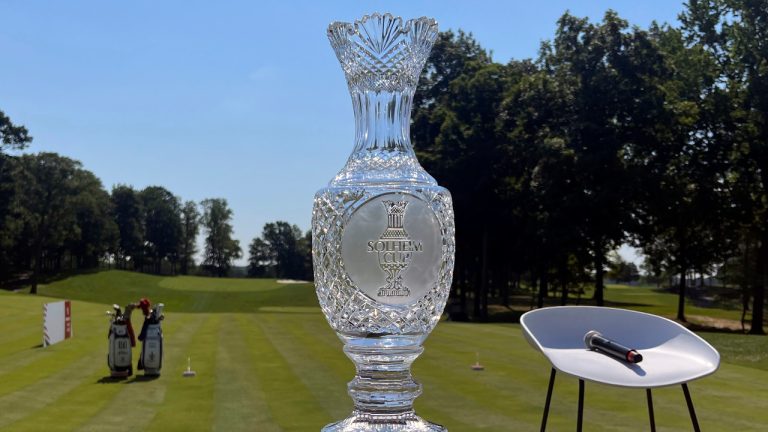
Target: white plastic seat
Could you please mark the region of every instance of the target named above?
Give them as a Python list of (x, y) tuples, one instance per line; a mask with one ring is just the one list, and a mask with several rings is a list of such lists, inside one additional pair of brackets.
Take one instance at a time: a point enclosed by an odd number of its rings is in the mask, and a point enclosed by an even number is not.
[[(549, 360), (553, 367), (542, 426), (544, 430), (556, 369), (580, 379), (579, 430), (581, 423), (583, 396), (583, 380), (617, 386), (647, 389), (651, 427), (655, 429), (650, 389), (660, 387), (681, 384), (685, 393), (694, 428), (699, 430), (686, 382), (715, 373), (720, 363), (720, 355), (709, 343), (676, 322), (651, 314), (615, 308), (582, 306), (563, 306), (539, 309), (527, 312), (521, 318), (522, 331), (529, 343)], [(640, 363), (632, 364), (586, 348), (583, 336), (591, 330), (596, 330), (606, 337), (638, 351), (644, 357)]]
[[(521, 317), (521, 324), (526, 338), (531, 345), (543, 353), (557, 370), (582, 379), (611, 385), (627, 387), (652, 388), (680, 384), (714, 373), (719, 366), (720, 354), (707, 342), (676, 322), (651, 314), (615, 308), (580, 306), (565, 306), (539, 309), (528, 312)], [(637, 350), (643, 357), (643, 361), (634, 365), (585, 348), (584, 335), (591, 330), (595, 330), (607, 337)]]

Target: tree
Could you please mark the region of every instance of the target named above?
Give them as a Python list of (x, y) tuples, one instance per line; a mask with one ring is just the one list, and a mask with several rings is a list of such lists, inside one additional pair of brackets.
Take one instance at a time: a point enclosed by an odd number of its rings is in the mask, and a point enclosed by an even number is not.
[(104, 189), (100, 180), (91, 172), (84, 170), (76, 170), (72, 178), (74, 194), (72, 198), (71, 209), (75, 213), (76, 228), (66, 243), (66, 248), (74, 259), (74, 263), (77, 268), (93, 268), (98, 266), (102, 258), (110, 251), (114, 251), (119, 240), (119, 232), (112, 214), (112, 207), (109, 194)]
[(634, 178), (626, 163), (627, 151), (656, 139), (654, 129), (657, 122), (663, 119), (663, 99), (656, 83), (663, 75), (662, 58), (646, 32), (636, 28), (630, 30), (627, 22), (612, 11), (607, 11), (601, 24), (592, 24), (585, 18), (577, 18), (567, 13), (559, 19), (555, 38), (551, 43), (543, 45), (540, 59), (541, 67), (550, 77), (558, 91), (565, 96), (564, 104), (555, 105), (560, 111), (552, 129), (563, 140), (568, 151), (573, 152), (573, 180), (578, 194), (572, 202), (581, 204), (573, 210), (575, 219), (572, 228), (582, 235), (592, 257), (595, 275), (595, 300), (598, 305), (604, 305), (604, 275), (607, 252), (625, 241), (627, 232), (631, 229), (631, 211), (634, 201)]
[(0, 154), (4, 153), (7, 149), (23, 150), (33, 139), (28, 133), (27, 129), (23, 126), (18, 126), (13, 124), (8, 116), (7, 117), (3, 111), (0, 111)]
[(755, 269), (758, 268), (756, 262), (758, 258), (756, 253), (755, 240), (746, 235), (742, 235), (736, 254), (727, 260), (718, 268), (717, 277), (727, 287), (730, 285), (735, 285), (740, 298), (742, 307), (741, 322), (742, 332), (745, 328), (747, 314), (750, 310), (750, 303), (752, 299), (753, 287), (760, 285), (760, 281), (756, 278)]
[(70, 269), (96, 268), (117, 243), (117, 229), (112, 218), (109, 196), (96, 176), (83, 168), (79, 162), (54, 153), (24, 154), (14, 159), (13, 183), (18, 192), (12, 204), (11, 217), (13, 221), (12, 228), (3, 234), (3, 246), (9, 246), (5, 256), (13, 260), (17, 270), (30, 269), (31, 293), (36, 294), (40, 276), (47, 272), (60, 272), (67, 263)]
[(312, 243), (312, 231), (308, 230), (302, 237), (297, 240), (297, 252), (299, 256), (299, 265), (300, 273), (298, 274), (296, 279), (303, 280), (308, 280), (310, 281), (314, 279), (313, 268)]
[(142, 268), (144, 252), (144, 237), (143, 208), (142, 202), (138, 194), (131, 186), (119, 185), (112, 188), (111, 198), (115, 220), (119, 233), (119, 240), (116, 252), (117, 262), (122, 263), (122, 267), (126, 268), (128, 262), (132, 262), (134, 271)]
[(302, 237), (302, 233), (298, 226), (282, 221), (265, 224), (262, 234), (263, 241), (268, 244), (274, 257), (275, 276), (279, 278), (287, 278), (298, 279), (304, 276), (303, 265), (304, 262), (299, 253), (298, 240)]
[(276, 255), (271, 245), (258, 236), (252, 240), (249, 246), (249, 256), (248, 275), (252, 277), (263, 277), (274, 276), (274, 271), (276, 260)]
[(201, 204), (203, 211), (201, 222), (206, 233), (203, 266), (215, 275), (222, 277), (227, 275), (234, 259), (241, 258), (242, 252), (238, 240), (232, 239), (233, 229), (230, 222), (232, 218), (232, 210), (228, 208), (227, 201), (221, 198), (204, 199)]
[(636, 264), (632, 262), (628, 262), (616, 252), (614, 251), (608, 254), (608, 264), (609, 270), (607, 274), (609, 278), (621, 283), (629, 283), (637, 281), (640, 277), (639, 270)]
[(10, 252), (15, 243), (15, 236), (14, 229), (18, 221), (14, 211), (12, 211), (12, 203), (16, 195), (17, 187), (14, 181), (14, 172), (16, 169), (16, 159), (0, 153), (0, 280), (3, 280), (13, 269)]
[(699, 47), (688, 47), (680, 30), (669, 27), (651, 26), (651, 38), (665, 59), (661, 73), (663, 78), (656, 86), (661, 88), (664, 104), (659, 111), (665, 114), (657, 120), (655, 130), (656, 138), (631, 146), (627, 159), (637, 180), (634, 236), (643, 252), (655, 264), (663, 264), (664, 269), (678, 274), (678, 302), (677, 319), (685, 321), (686, 276), (692, 271), (706, 273), (713, 265), (726, 259), (732, 248), (729, 244), (730, 198), (728, 168), (729, 140), (723, 121), (729, 115), (726, 93), (717, 86), (712, 62)]
[(258, 277), (271, 276), (282, 278), (305, 280), (312, 280), (312, 268), (311, 231), (303, 234), (298, 226), (282, 221), (265, 224), (261, 237), (254, 238), (249, 247), (249, 275)]
[(15, 177), (19, 188), (18, 203), (20, 228), (17, 243), (17, 251), (20, 261), (24, 262), (31, 271), (31, 294), (36, 294), (39, 278), (44, 268), (44, 264), (52, 259), (70, 236), (77, 223), (72, 204), (75, 193), (73, 179), (80, 167), (80, 163), (53, 153), (40, 153), (36, 155), (24, 155), (20, 157)]
[(150, 186), (141, 191), (139, 195), (142, 201), (144, 213), (145, 244), (146, 254), (154, 259), (154, 272), (160, 274), (162, 267), (162, 262), (167, 259), (172, 265), (173, 273), (179, 258), (179, 248), (182, 241), (181, 206), (178, 198), (165, 188), (158, 186)]
[[(765, 291), (768, 280), (768, 143), (768, 46), (765, 36), (768, 32), (768, 5), (764, 0), (748, 1), (722, 0), (698, 0), (689, 2), (681, 17), (683, 35), (689, 51), (697, 52), (703, 60), (708, 79), (703, 108), (706, 122), (695, 137), (701, 144), (723, 149), (728, 167), (722, 181), (716, 185), (718, 191), (725, 189), (730, 196), (727, 216), (716, 217), (718, 222), (726, 222), (730, 227), (727, 237), (733, 240), (757, 239), (754, 278), (749, 278), (752, 282), (753, 311), (751, 333), (763, 334)], [(729, 248), (737, 253), (738, 247)]]
[[(739, 151), (735, 153), (735, 174), (745, 180), (740, 183), (754, 186), (749, 189), (752, 193), (742, 197), (738, 205), (751, 232), (758, 235), (759, 246), (755, 272), (757, 279), (753, 285), (753, 305), (750, 334), (765, 334), (763, 329), (765, 301), (765, 292), (768, 285), (768, 3), (764, 0), (714, 2), (723, 6), (719, 16), (723, 31), (732, 42), (721, 47), (730, 61), (725, 63), (730, 88), (739, 104)], [(729, 25), (731, 15), (740, 18)]]
[(538, 285), (537, 306), (542, 308), (551, 284), (559, 283), (561, 290), (561, 304), (566, 305), (570, 286), (586, 278), (584, 269), (590, 261), (582, 233), (575, 227), (581, 211), (580, 190), (576, 181), (575, 152), (566, 145), (568, 126), (564, 115), (569, 100), (568, 87), (561, 84), (562, 80), (541, 68), (524, 74), (517, 84), (510, 87), (502, 104), (498, 125), (506, 136), (502, 161), (503, 181), (499, 191), (503, 198), (504, 218), (511, 229), (507, 237), (508, 250), (515, 251), (509, 258), (517, 262), (517, 273), (529, 269), (532, 288)]
[(15, 159), (5, 154), (6, 149), (22, 150), (33, 140), (26, 128), (12, 124), (11, 119), (0, 110), (0, 280), (11, 268), (9, 251), (14, 243), (13, 225), (15, 225), (11, 207), (16, 193), (16, 187), (14, 183), (13, 174), (15, 167)]
[(197, 252), (197, 237), (199, 232), (200, 214), (198, 210), (197, 205), (194, 201), (186, 201), (181, 210), (181, 224), (182, 230), (181, 235), (180, 258), (180, 272), (184, 275), (188, 274), (190, 269), (195, 266), (194, 256)]

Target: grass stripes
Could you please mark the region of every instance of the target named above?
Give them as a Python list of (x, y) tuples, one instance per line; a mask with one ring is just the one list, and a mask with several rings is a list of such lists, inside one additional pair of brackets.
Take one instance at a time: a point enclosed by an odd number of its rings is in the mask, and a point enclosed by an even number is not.
[[(160, 278), (123, 272), (105, 272), (66, 279), (41, 289), (41, 297), (0, 292), (5, 314), (0, 315), (0, 431), (160, 431), (191, 430), (289, 432), (317, 431), (325, 424), (347, 417), (353, 405), (345, 387), (354, 375), (354, 367), (341, 351), (342, 345), (321, 314), (310, 286), (279, 286), (272, 281), (193, 278)], [(538, 430), (549, 374), (549, 363), (525, 342), (518, 324), (468, 324), (441, 322), (427, 340), (425, 353), (414, 363), (414, 377), (424, 385), (424, 394), (415, 401), (418, 415), (456, 431)], [(766, 338), (708, 334), (715, 346), (725, 348), (721, 369), (714, 376), (689, 384), (703, 430), (761, 431), (768, 422), (768, 367)], [(166, 303), (164, 375), (155, 380), (134, 379), (113, 383), (102, 380), (106, 375), (107, 323), (103, 313), (113, 301), (123, 302), (141, 295)], [(585, 431), (616, 431), (648, 429), (645, 392), (586, 383)], [(40, 348), (42, 303), (72, 297), (75, 338), (45, 349)], [(688, 431), (690, 423), (680, 387), (653, 390), (658, 431)], [(549, 420), (549, 431), (575, 429), (578, 380), (558, 373)], [(620, 300), (639, 298), (651, 312), (660, 313), (672, 302), (661, 293), (612, 287), (606, 294)], [(198, 375), (194, 378), (182, 378), (188, 355)], [(477, 353), (486, 370), (481, 373), (469, 369)]]
[(35, 411), (56, 401), (63, 395), (79, 385), (82, 381), (93, 375), (95, 369), (96, 355), (88, 355), (60, 369), (60, 373), (51, 374), (0, 398), (0, 406), (2, 406), (3, 414), (0, 420), (0, 426), (7, 426), (29, 415)]
[[(209, 429), (213, 419), (214, 403), (214, 388), (217, 377), (216, 353), (217, 339), (222, 319), (219, 314), (189, 314), (190, 319), (194, 322), (187, 329), (190, 333), (189, 343), (183, 345), (169, 354), (169, 362), (163, 364), (163, 376), (156, 381), (167, 386), (164, 399), (161, 404), (156, 405), (155, 415), (144, 429), (148, 431), (191, 430)], [(186, 367), (187, 357), (191, 357), (193, 369), (199, 374), (193, 378), (184, 378), (181, 374)], [(172, 345), (170, 335), (166, 340)]]
[[(255, 375), (262, 387), (272, 419), (282, 430), (313, 430), (333, 420), (323, 409), (319, 402), (286, 360), (272, 343), (259, 322), (261, 315), (238, 316), (243, 330), (244, 340), (249, 348), (251, 361)], [(302, 372), (306, 374), (313, 373), (314, 367), (308, 358), (307, 366)]]
[(218, 431), (227, 431), (236, 430), (246, 425), (252, 430), (268, 432), (277, 432), (282, 430), (274, 421), (267, 400), (262, 383), (258, 380), (250, 350), (246, 342), (245, 334), (251, 330), (245, 327), (246, 322), (237, 314), (226, 314), (219, 331), (217, 355), (216, 359), (217, 367), (217, 378), (214, 391), (215, 400), (213, 430)]
[[(273, 314), (262, 314), (257, 321), (267, 339), (284, 360), (293, 374), (309, 392), (322, 410), (332, 419), (346, 417), (352, 411), (352, 405), (346, 391), (346, 382), (352, 378), (336, 372), (341, 371), (333, 366), (338, 361), (328, 361), (330, 357), (335, 360), (340, 353), (337, 347), (334, 354), (327, 350), (322, 350), (322, 345), (317, 342), (310, 333), (297, 332), (295, 326), (286, 325), (285, 320), (281, 316)], [(348, 403), (338, 403), (342, 401)]]

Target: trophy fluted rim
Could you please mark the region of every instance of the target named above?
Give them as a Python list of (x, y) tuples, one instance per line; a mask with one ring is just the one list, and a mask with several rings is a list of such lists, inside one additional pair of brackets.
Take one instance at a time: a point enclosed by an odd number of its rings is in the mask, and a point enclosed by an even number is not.
[(334, 21), (329, 24), (327, 32), (330, 37), (334, 33), (346, 31), (347, 35), (361, 35), (360, 28), (365, 26), (369, 20), (389, 20), (398, 23), (395, 30), (403, 34), (410, 32), (414, 24), (420, 24), (425, 25), (427, 30), (432, 30), (437, 32), (438, 24), (437, 20), (433, 18), (424, 16), (409, 19), (404, 22), (402, 17), (398, 15), (394, 15), (388, 12), (384, 13), (375, 12), (371, 14), (367, 14), (362, 17), (351, 22), (339, 21)]

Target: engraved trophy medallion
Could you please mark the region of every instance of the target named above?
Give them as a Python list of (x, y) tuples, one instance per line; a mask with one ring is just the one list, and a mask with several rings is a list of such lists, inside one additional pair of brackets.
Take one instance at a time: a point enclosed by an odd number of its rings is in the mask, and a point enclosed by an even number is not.
[(358, 289), (373, 300), (390, 305), (403, 305), (418, 299), (427, 293), (427, 288), (433, 286), (438, 278), (442, 254), (440, 224), (433, 211), (415, 196), (392, 193), (379, 195), (357, 208), (345, 228), (342, 238), (342, 258), (348, 275)]
[(453, 211), (449, 192), (440, 186), (418, 163), (410, 142), (410, 110), (418, 78), (437, 35), (437, 23), (426, 17), (406, 21), (388, 14), (373, 14), (351, 23), (332, 23), (328, 30), (329, 39), (345, 73), (353, 103), (356, 128), (354, 149), (346, 164), (327, 186), (316, 193), (313, 210), (313, 263), (317, 295), (323, 313), (344, 344), (344, 353), (356, 364), (356, 375), (347, 387), (355, 407), (349, 418), (326, 426), (322, 431), (445, 431), (443, 427), (423, 420), (414, 413), (413, 402), (423, 389), (411, 376), (410, 365), (423, 351), (422, 344), (439, 320), (448, 297), (452, 276), (455, 249)]

